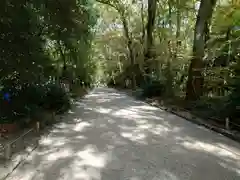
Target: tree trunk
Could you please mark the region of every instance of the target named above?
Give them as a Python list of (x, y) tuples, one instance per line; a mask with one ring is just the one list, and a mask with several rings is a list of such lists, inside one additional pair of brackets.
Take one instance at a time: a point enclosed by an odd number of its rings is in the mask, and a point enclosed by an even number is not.
[(176, 36), (176, 44), (174, 57), (175, 61), (177, 58), (179, 49), (181, 45), (181, 42), (179, 38), (180, 38), (180, 31), (181, 25), (181, 21), (180, 6), (179, 8), (180, 4), (180, 0), (177, 0), (177, 10), (176, 14), (177, 18), (177, 22), (176, 27), (177, 25)]
[(61, 43), (62, 42), (58, 41), (59, 51), (61, 55), (63, 62), (62, 76), (63, 78), (66, 74), (67, 67), (65, 54), (64, 54)]
[[(135, 62), (135, 55), (133, 49), (132, 41), (132, 37), (130, 35), (129, 30), (128, 23), (126, 19), (126, 13), (125, 15), (126, 10), (124, 8), (120, 7), (118, 3), (115, 3), (111, 1), (101, 0), (96, 0), (97, 2), (111, 6), (113, 8), (119, 13), (121, 21), (122, 21), (124, 31), (124, 35), (127, 40), (127, 45), (129, 53), (129, 55), (131, 66), (133, 69)], [(132, 71), (131, 78), (132, 83), (131, 81), (132, 88), (135, 88), (136, 86), (135, 73), (133, 72)]]
[(208, 33), (208, 24), (211, 19), (215, 5), (216, 5), (216, 0), (201, 0), (200, 7), (198, 11), (197, 19), (196, 22), (194, 35), (193, 50), (193, 57), (190, 64), (188, 75), (188, 79), (186, 89), (186, 100), (196, 100), (200, 98), (203, 93), (204, 78), (203, 76), (204, 64), (203, 60), (204, 54), (204, 50), (206, 42), (206, 33)]
[[(131, 66), (131, 68), (133, 68), (135, 63), (135, 59), (132, 43), (132, 39), (129, 32), (128, 22), (127, 22), (124, 12), (119, 12), (121, 17), (121, 22), (122, 20), (124, 30), (124, 34), (127, 40), (127, 46), (129, 51), (129, 55)], [(133, 71), (131, 75), (131, 79), (132, 83), (131, 81), (132, 88), (135, 88), (136, 86), (135, 74)]]
[(168, 14), (169, 18), (168, 22), (169, 26), (169, 32), (170, 36), (168, 42), (168, 47), (169, 55), (167, 59), (167, 64), (166, 75), (167, 79), (166, 86), (166, 96), (171, 97), (173, 94), (173, 82), (172, 65), (172, 60), (173, 56), (172, 47), (173, 43), (172, 42), (172, 36), (171, 38), (172, 34), (172, 4), (170, 3), (173, 3), (169, 0), (168, 3)]
[(144, 45), (145, 35), (145, 31), (146, 29), (144, 19), (144, 4), (143, 0), (142, 0), (141, 5), (141, 13), (142, 27), (142, 36), (140, 42), (143, 46)]
[(156, 8), (157, 4), (156, 0), (148, 0), (148, 14), (147, 31), (147, 45), (145, 55), (146, 69), (146, 73), (149, 74), (150, 72), (150, 65), (149, 60), (150, 60), (154, 57), (153, 52), (153, 48), (154, 44), (153, 39), (153, 34), (155, 22), (156, 14)]

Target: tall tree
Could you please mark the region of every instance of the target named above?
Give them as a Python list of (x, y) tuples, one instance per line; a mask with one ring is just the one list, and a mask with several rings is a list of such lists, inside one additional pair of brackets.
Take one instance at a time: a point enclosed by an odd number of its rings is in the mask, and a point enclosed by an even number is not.
[(180, 0), (176, 0), (176, 12), (177, 20), (176, 27), (177, 25), (176, 36), (176, 46), (175, 50), (174, 59), (177, 59), (178, 51), (181, 44), (181, 42), (179, 38), (180, 38), (181, 22), (181, 15), (180, 11), (181, 13), (180, 9), (181, 11), (180, 6)]
[(149, 61), (154, 57), (154, 52), (155, 52), (153, 48), (154, 44), (153, 32), (154, 30), (156, 16), (157, 2), (156, 0), (148, 0), (148, 13), (147, 30), (147, 40), (145, 56), (146, 66), (146, 74), (149, 74), (151, 69), (150, 70), (150, 65)]
[(215, 5), (217, 0), (201, 0), (200, 6), (198, 12), (197, 18), (195, 26), (194, 36), (193, 49), (193, 53), (191, 61), (189, 68), (187, 84), (186, 89), (186, 100), (194, 100), (199, 99), (202, 94), (203, 94), (203, 90), (204, 76), (203, 77), (204, 63), (203, 59), (204, 57), (204, 51), (206, 42), (206, 38), (208, 33), (209, 21), (210, 23), (211, 19)]
[[(2, 66), (0, 68), (0, 80), (8, 78), (13, 75), (18, 77), (21, 81), (39, 80), (39, 76), (49, 76), (49, 69), (57, 69), (56, 64), (57, 59), (63, 60), (63, 67), (66, 68), (67, 64), (74, 64), (76, 60), (75, 56), (80, 56), (80, 49), (84, 49), (86, 55), (88, 51), (92, 33), (91, 29), (95, 23), (96, 19), (90, 3), (87, 1), (72, 0), (68, 1), (59, 0), (55, 1), (48, 1), (42, 0), (36, 1), (24, 0), (20, 1), (8, 0), (9, 1), (4, 0), (0, 8), (0, 21), (1, 31), (0, 44), (2, 49), (0, 52), (0, 62)], [(83, 54), (81, 54), (81, 61), (83, 58)]]
[[(133, 69), (135, 62), (135, 56), (133, 48), (133, 39), (131, 33), (129, 29), (129, 24), (127, 19), (128, 17), (128, 8), (127, 4), (125, 4), (121, 2), (114, 0), (97, 0), (97, 2), (108, 5), (109, 6), (113, 8), (119, 13), (120, 19), (122, 23), (123, 27), (123, 33), (126, 40), (126, 42), (129, 53), (128, 53), (131, 66)], [(134, 71), (132, 71), (131, 76), (131, 84), (134, 89), (136, 85), (136, 83)]]

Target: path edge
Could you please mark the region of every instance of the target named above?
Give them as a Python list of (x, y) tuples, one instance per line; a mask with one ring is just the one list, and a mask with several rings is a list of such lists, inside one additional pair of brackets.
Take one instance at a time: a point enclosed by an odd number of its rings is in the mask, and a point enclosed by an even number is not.
[[(158, 108), (164, 111), (168, 112), (186, 120), (191, 123), (196, 124), (214, 132), (224, 136), (239, 143), (240, 143), (240, 136), (235, 134), (234, 133), (234, 132), (229, 131), (212, 125), (204, 122), (203, 118), (199, 117), (188, 112), (183, 110), (181, 110), (178, 112), (174, 110), (173, 109), (173, 108), (157, 104), (158, 105), (153, 104), (149, 101), (138, 98), (135, 94), (134, 96), (134, 91), (129, 91), (118, 89), (116, 89), (117, 91), (124, 92), (128, 95), (132, 97), (136, 100), (143, 102), (151, 106), (157, 107)], [(190, 117), (185, 116), (181, 114), (180, 113), (180, 112), (184, 113), (188, 113), (188, 114)]]

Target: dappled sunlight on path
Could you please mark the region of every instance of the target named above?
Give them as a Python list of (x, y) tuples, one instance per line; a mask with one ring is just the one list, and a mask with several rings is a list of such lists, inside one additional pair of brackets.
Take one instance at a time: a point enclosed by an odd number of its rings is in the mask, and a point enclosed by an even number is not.
[(74, 108), (64, 117), (64, 121), (56, 125), (52, 132), (48, 136), (41, 139), (39, 147), (34, 151), (24, 163), (17, 168), (7, 180), (101, 180), (199, 180), (228, 180), (240, 179), (240, 145), (235, 142), (220, 135), (198, 126), (174, 115), (136, 100), (123, 93), (112, 89), (102, 88), (98, 88), (92, 92), (83, 100), (77, 101)]

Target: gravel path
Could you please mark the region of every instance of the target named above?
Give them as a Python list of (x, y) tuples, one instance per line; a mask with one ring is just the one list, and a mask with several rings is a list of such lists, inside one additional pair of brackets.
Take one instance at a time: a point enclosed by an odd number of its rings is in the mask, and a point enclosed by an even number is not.
[(39, 146), (6, 180), (120, 180), (236, 180), (240, 180), (240, 145), (229, 139), (191, 123), (183, 119), (134, 99), (121, 92), (112, 89), (102, 88), (97, 88), (92, 92), (82, 101), (77, 102), (75, 108), (65, 116), (64, 122), (57, 124), (48, 137), (42, 138)]

